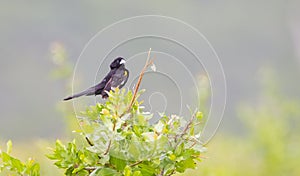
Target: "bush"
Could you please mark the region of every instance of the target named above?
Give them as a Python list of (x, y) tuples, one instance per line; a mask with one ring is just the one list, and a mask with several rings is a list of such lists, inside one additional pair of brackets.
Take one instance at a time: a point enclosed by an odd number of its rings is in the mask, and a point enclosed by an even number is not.
[(128, 176), (132, 175), (136, 176), (141, 175), (145, 176), (160, 175), (172, 175), (176, 172), (183, 172), (188, 168), (196, 168), (196, 161), (200, 161), (200, 155), (204, 149), (199, 140), (200, 132), (196, 127), (202, 119), (202, 112), (193, 112), (190, 120), (186, 121), (182, 118), (175, 115), (168, 116), (161, 113), (161, 118), (156, 124), (150, 124), (148, 120), (152, 118), (152, 114), (143, 111), (143, 106), (136, 99), (130, 108), (130, 103), (133, 98), (133, 93), (130, 91), (115, 89), (115, 91), (109, 93), (109, 97), (105, 104), (97, 104), (88, 108), (79, 119), (82, 129), (80, 133), (87, 140), (86, 145), (79, 148), (76, 145), (75, 141), (69, 143), (65, 146), (59, 141), (56, 142), (56, 146), (49, 158), (56, 161), (55, 166), (66, 170), (65, 175), (123, 175)]
[(15, 173), (19, 174), (17, 175), (22, 175), (39, 176), (40, 174), (40, 168), (39, 164), (34, 161), (34, 160), (30, 158), (26, 161), (28, 162), (23, 162), (16, 158), (10, 155), (12, 150), (12, 143), (13, 142), (9, 141), (7, 143), (7, 150), (8, 151), (4, 152), (0, 150), (0, 158), (2, 162), (0, 164), (0, 173), (2, 173), (6, 168), (6, 173), (8, 176), (10, 172)]

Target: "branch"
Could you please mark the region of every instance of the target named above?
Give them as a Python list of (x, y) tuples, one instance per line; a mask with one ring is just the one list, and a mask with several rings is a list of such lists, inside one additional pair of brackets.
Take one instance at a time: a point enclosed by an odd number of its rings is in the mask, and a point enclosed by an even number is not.
[(128, 166), (133, 167), (143, 162), (144, 161), (139, 161), (134, 163)]
[(194, 120), (196, 116), (197, 111), (195, 111), (192, 116), (191, 118), (185, 127), (181, 135), (180, 134), (180, 138), (185, 134), (190, 127)]
[[(193, 122), (194, 118), (195, 119), (197, 111), (195, 111), (192, 116), (188, 123), (186, 125), (181, 134), (177, 135), (176, 135), (174, 140), (175, 140), (176, 143), (177, 141), (178, 138), (182, 138), (184, 135), (185, 134), (186, 134), (190, 127)], [(175, 148), (174, 146), (175, 150), (180, 143), (178, 142), (175, 146)]]
[(148, 52), (148, 54), (146, 62), (139, 76), (139, 78), (136, 86), (134, 92), (133, 96), (129, 105), (127, 109), (127, 113), (129, 112), (133, 104), (136, 99), (137, 93), (139, 89), (142, 79), (146, 70), (149, 66), (153, 64), (153, 60), (150, 60), (151, 48), (150, 48)]
[(94, 146), (94, 144), (90, 141), (88, 137), (86, 136), (85, 138), (88, 143), (90, 146)]
[(163, 176), (164, 174), (164, 168), (163, 168), (160, 173), (159, 176)]
[(84, 170), (86, 170), (90, 172), (91, 171), (93, 171), (97, 169), (97, 167), (85, 167)]
[(175, 174), (176, 171), (174, 170), (169, 174), (167, 175), (170, 176), (174, 174)]
[[(104, 155), (108, 154), (111, 146), (112, 140), (111, 138), (108, 145), (108, 146), (104, 154)], [(116, 121), (115, 119), (113, 126), (113, 133), (115, 130), (116, 125)]]
[(109, 152), (112, 140), (110, 140), (107, 148), (104, 154), (105, 155), (107, 155)]

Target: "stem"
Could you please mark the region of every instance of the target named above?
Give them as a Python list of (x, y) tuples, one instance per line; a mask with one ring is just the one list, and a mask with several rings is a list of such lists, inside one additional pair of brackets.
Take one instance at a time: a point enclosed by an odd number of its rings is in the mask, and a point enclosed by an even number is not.
[(93, 171), (98, 168), (94, 167), (85, 167), (84, 170), (86, 170), (90, 172), (91, 171)]
[(195, 118), (197, 111), (195, 111), (189, 122), (188, 122), (181, 135), (180, 134), (180, 138), (185, 134), (190, 127), (192, 123)]
[(111, 143), (112, 140), (110, 140), (107, 148), (104, 154), (105, 155), (107, 155), (108, 154), (110, 149)]
[[(182, 138), (184, 135), (185, 134), (186, 134), (192, 123), (195, 118), (197, 112), (196, 110), (193, 114), (193, 115), (189, 121), (186, 125), (184, 129), (180, 135), (176, 135), (174, 140), (175, 140), (176, 143), (178, 138)], [(176, 149), (180, 143), (179, 141), (175, 146), (174, 149)]]
[[(104, 154), (104, 155), (108, 154), (110, 149), (112, 140), (110, 139), (108, 146)], [(116, 121), (115, 119), (113, 126), (113, 133), (115, 131), (116, 125)]]
[(164, 174), (164, 168), (163, 168), (160, 173), (159, 176), (163, 176)]
[(144, 161), (139, 161), (130, 165), (128, 166), (133, 167), (143, 162)]
[(137, 94), (138, 91), (142, 80), (144, 74), (146, 70), (149, 66), (153, 64), (153, 60), (150, 60), (151, 48), (150, 48), (148, 52), (148, 54), (146, 62), (139, 76), (139, 78), (136, 86), (134, 92), (133, 96), (129, 105), (127, 109), (127, 112), (129, 112), (136, 98)]
[(174, 170), (169, 174), (167, 175), (170, 176), (174, 174), (175, 174), (175, 170)]
[[(94, 144), (90, 141), (88, 137), (85, 137), (86, 140), (90, 146), (94, 146)], [(101, 159), (101, 158), (98, 154), (98, 158)]]
[(90, 141), (88, 137), (85, 137), (86, 140), (90, 146), (94, 146), (94, 144)]

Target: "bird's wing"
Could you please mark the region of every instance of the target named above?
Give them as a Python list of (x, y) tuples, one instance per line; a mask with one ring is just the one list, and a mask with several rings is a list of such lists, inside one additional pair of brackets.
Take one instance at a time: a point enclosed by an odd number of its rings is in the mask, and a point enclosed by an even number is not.
[(122, 88), (124, 86), (128, 79), (129, 75), (129, 71), (126, 69), (118, 69), (114, 74), (113, 73), (111, 77), (105, 86), (103, 90), (109, 91), (112, 89), (110, 88), (115, 88), (117, 87)]
[(104, 78), (101, 82), (93, 87), (91, 88), (94, 88), (95, 92), (94, 90), (95, 93), (93, 94), (97, 95), (101, 94), (110, 80), (111, 80), (112, 76), (113, 74), (114, 76), (115, 70), (111, 70)]
[(121, 88), (127, 83), (129, 76), (129, 72), (126, 68), (124, 71), (124, 78), (120, 85), (119, 84), (119, 88)]

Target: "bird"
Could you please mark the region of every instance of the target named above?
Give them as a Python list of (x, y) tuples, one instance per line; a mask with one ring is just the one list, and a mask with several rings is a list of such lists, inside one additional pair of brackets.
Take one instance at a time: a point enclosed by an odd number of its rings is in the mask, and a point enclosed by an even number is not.
[(101, 82), (79, 93), (70, 96), (63, 99), (65, 101), (73, 99), (79, 97), (84, 96), (97, 95), (101, 95), (104, 100), (110, 96), (106, 93), (113, 89), (114, 88), (121, 88), (125, 85), (128, 80), (129, 75), (129, 71), (125, 68), (125, 63), (126, 63), (125, 59), (121, 57), (117, 57), (110, 65), (110, 69), (109, 73), (105, 76)]

